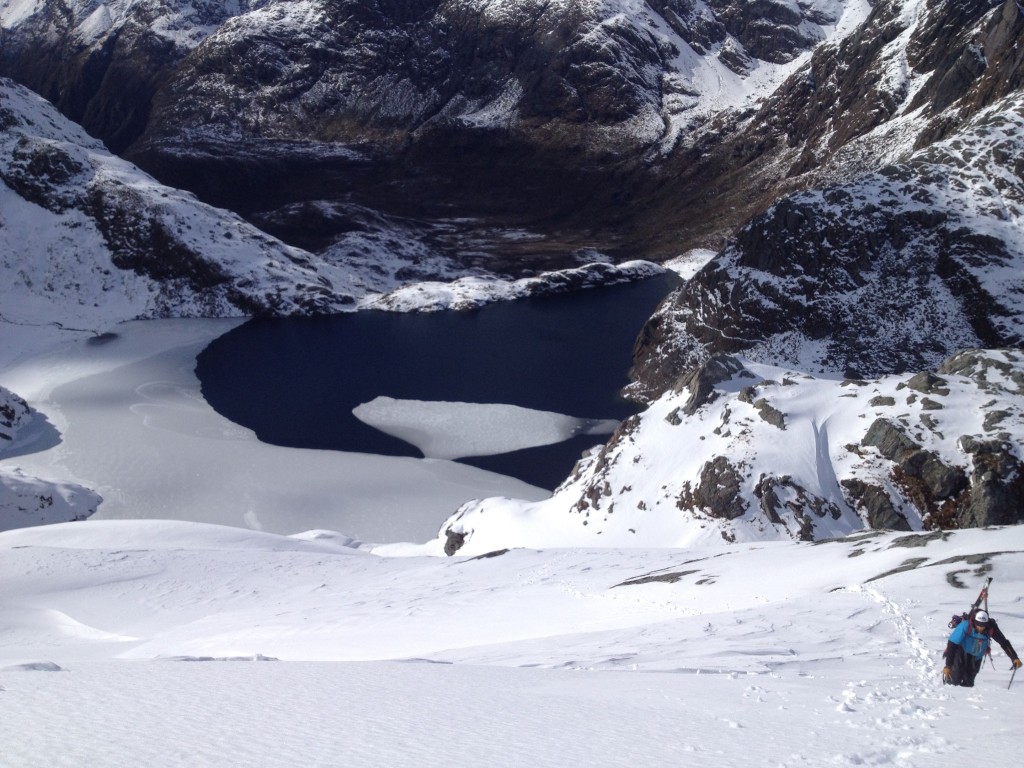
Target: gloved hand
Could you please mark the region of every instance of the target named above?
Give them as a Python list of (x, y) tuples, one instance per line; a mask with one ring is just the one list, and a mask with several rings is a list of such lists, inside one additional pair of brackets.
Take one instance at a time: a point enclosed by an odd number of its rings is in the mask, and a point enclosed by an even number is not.
[(952, 684), (952, 672), (950, 667), (944, 667), (942, 674), (944, 684)]
[(1019, 669), (1022, 665), (1022, 661), (1018, 658), (1014, 658), (1012, 662), (1013, 668), (1015, 669)]

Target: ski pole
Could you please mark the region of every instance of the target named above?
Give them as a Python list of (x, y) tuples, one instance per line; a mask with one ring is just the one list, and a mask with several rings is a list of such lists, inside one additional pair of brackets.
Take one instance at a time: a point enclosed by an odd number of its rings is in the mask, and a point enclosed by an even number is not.
[(1017, 670), (1017, 666), (1014, 666), (1013, 669), (1011, 676), (1010, 682), (1009, 682), (1007, 690), (1009, 690), (1011, 686)]

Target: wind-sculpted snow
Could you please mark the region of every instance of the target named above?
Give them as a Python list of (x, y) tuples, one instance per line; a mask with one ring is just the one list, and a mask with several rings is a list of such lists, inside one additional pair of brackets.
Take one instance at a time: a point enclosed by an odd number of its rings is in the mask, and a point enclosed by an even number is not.
[(942, 766), (980, 755), (993, 766), (1013, 766), (1019, 751), (1017, 689), (1003, 651), (995, 647), (972, 689), (942, 686), (940, 672), (949, 616), (967, 609), (988, 576), (992, 578), (988, 607), (1019, 651), (1024, 528), (927, 534), (871, 534), (812, 545), (778, 541), (718, 550), (557, 549), (496, 552), (486, 558), (396, 557), (356, 550), (343, 537), (321, 531), (285, 537), (185, 523), (100, 521), (0, 533), (0, 734), (6, 764), (33, 768), (64, 764), (110, 768), (138, 764), (160, 768), (343, 766), (354, 768), (420, 768), (451, 763), (442, 735), (457, 741), (459, 764), (497, 768), (664, 766)]
[(607, 445), (589, 453), (551, 499), (534, 503), (492, 498), (467, 504), (442, 527), (441, 538), (451, 550), (473, 555), (501, 547), (594, 546), (615, 545), (688, 547), (781, 538), (804, 540), (842, 536), (868, 528), (901, 529), (1019, 523), (1024, 500), (1021, 459), (1024, 440), (1024, 355), (1015, 350), (964, 353), (946, 362), (937, 374), (890, 376), (868, 381), (812, 377), (804, 373), (721, 356), (622, 426)]

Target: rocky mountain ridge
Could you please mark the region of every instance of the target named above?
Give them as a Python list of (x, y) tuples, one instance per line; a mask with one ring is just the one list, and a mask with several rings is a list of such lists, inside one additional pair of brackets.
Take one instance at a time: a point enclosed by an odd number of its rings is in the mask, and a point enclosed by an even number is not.
[[(313, 263), (305, 252), (278, 242), (233, 215), (198, 202), (192, 195), (162, 185), (109, 152), (28, 90), (0, 79), (0, 196), (5, 204), (0, 212), (0, 268), (15, 279), (6, 294), (1, 316), (9, 322), (55, 322), (93, 328), (109, 311), (116, 320), (169, 316), (227, 316), (245, 314), (304, 314), (344, 310), (354, 299), (343, 290), (351, 278), (346, 272), (333, 284), (327, 268)], [(101, 302), (106, 305), (104, 313), (95, 311)]]
[[(352, 232), (379, 233), (367, 210), (416, 222), (416, 239), (468, 269), (485, 268), (516, 278), (576, 264), (577, 252), (596, 249), (618, 261), (679, 254), (678, 236), (661, 237), (666, 225), (678, 232), (679, 213), (648, 234), (629, 231), (647, 206), (630, 202), (660, 187), (645, 153), (659, 159), (693, 135), (716, 136), (718, 115), (753, 104), (824, 39), (844, 32), (866, 13), (860, 0), (765, 0), (755, 4), (718, 0), (590, 0), (583, 2), (536, 0), (430, 0), (231, 2), (59, 3), (43, 0), (29, 13), (0, 15), (0, 72), (31, 86), (112, 147), (166, 183), (191, 190), (207, 202), (235, 210), (293, 244), (309, 249), (311, 242), (288, 239), (298, 230), (316, 235), (316, 250)], [(323, 217), (314, 202), (341, 199), (358, 205)], [(528, 230), (532, 237), (509, 243), (508, 231)]]
[(1022, 337), (1024, 186), (1018, 160), (1024, 150), (1024, 97), (1010, 96), (981, 113), (953, 137), (918, 150), (906, 160), (842, 185), (788, 196), (742, 228), (717, 259), (664, 303), (646, 328), (639, 345), (632, 390), (637, 397), (657, 396), (681, 374), (717, 352), (741, 353), (754, 360), (858, 377), (934, 367), (949, 353), (965, 347), (1020, 345)]

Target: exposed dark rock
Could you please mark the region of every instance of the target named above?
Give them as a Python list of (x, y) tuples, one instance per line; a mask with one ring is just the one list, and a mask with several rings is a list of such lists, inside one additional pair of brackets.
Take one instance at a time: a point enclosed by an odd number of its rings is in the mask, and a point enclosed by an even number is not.
[(71, 194), (60, 188), (85, 169), (60, 146), (23, 135), (19, 139), (8, 164), (0, 165), (0, 179), (23, 198), (55, 213), (60, 213), (72, 206)]
[(949, 395), (948, 382), (936, 375), (927, 371), (916, 374), (905, 383), (908, 387), (924, 394), (941, 395)]
[(1024, 394), (1024, 374), (1012, 364), (1024, 358), (1020, 349), (1006, 349), (988, 350), (968, 349), (956, 353), (943, 362), (937, 369), (938, 373), (944, 375), (957, 375), (969, 377), (985, 389), (995, 386), (990, 380), (989, 370), (995, 370), (998, 383), (997, 388), (1018, 395)]
[(929, 558), (910, 558), (902, 563), (900, 566), (865, 580), (865, 584), (878, 580), (909, 571), (914, 570), (928, 562)]
[(741, 361), (729, 355), (722, 354), (712, 356), (689, 374), (678, 381), (675, 387), (676, 392), (687, 390), (691, 393), (683, 409), (683, 414), (692, 415), (701, 407), (715, 398), (715, 386), (739, 376), (753, 378), (753, 375), (746, 371)]
[(1024, 468), (1017, 457), (1013, 455), (1011, 446), (1003, 445), (998, 448), (990, 443), (974, 445), (979, 449), (972, 453), (972, 467), (969, 499), (959, 507), (956, 513), (957, 525), (962, 528), (1024, 523)]
[[(796, 482), (789, 476), (762, 475), (754, 488), (754, 495), (758, 500), (761, 510), (771, 523), (785, 527), (794, 539), (802, 541), (811, 541), (815, 540), (814, 517), (821, 518), (828, 516), (833, 520), (838, 520), (842, 515), (841, 510), (832, 502), (811, 493)], [(781, 514), (784, 510), (790, 515), (796, 526), (795, 531), (788, 520)], [(780, 496), (783, 491), (789, 498), (788, 502), (782, 503)]]
[(737, 399), (753, 406), (762, 420), (777, 427), (782, 430), (785, 430), (785, 414), (775, 408), (764, 398), (756, 398), (757, 390), (753, 387), (745, 387), (737, 394)]
[(950, 537), (950, 533), (938, 531), (928, 532), (929, 533), (916, 534), (909, 536), (904, 536), (893, 539), (889, 544), (889, 548), (912, 548), (925, 547), (929, 544), (936, 541), (945, 541)]
[(972, 455), (981, 454), (993, 454), (1005, 451), (1007, 447), (1005, 443), (995, 440), (982, 440), (970, 435), (965, 435), (960, 437), (958, 442), (958, 446), (964, 453)]
[(876, 447), (883, 456), (895, 464), (894, 480), (902, 486), (922, 515), (926, 516), (933, 512), (937, 503), (956, 496), (967, 487), (968, 479), (961, 468), (948, 466), (935, 453), (923, 449), (913, 441), (897, 426), (881, 417), (873, 422), (862, 441), (863, 445)]
[(463, 532), (455, 532), (450, 527), (445, 531), (446, 537), (446, 541), (444, 547), (445, 555), (452, 556), (464, 545), (467, 534)]
[(785, 414), (772, 406), (764, 398), (760, 398), (752, 404), (757, 411), (762, 420), (782, 430), (785, 430)]
[(746, 513), (746, 505), (740, 494), (740, 483), (743, 476), (727, 458), (720, 456), (703, 465), (697, 486), (691, 490), (687, 483), (676, 505), (681, 509), (690, 510), (703, 510), (713, 517), (729, 520), (736, 519)]
[(759, 479), (754, 489), (754, 496), (758, 498), (762, 513), (774, 524), (781, 524), (782, 520), (779, 515), (782, 505), (775, 490), (778, 483), (777, 477), (763, 474)]
[(672, 571), (663, 573), (646, 575), (627, 580), (613, 586), (615, 587), (640, 585), (650, 583), (676, 583), (686, 576), (700, 573), (700, 570), (685, 570), (683, 571)]
[(912, 530), (905, 516), (894, 507), (891, 499), (886, 491), (879, 486), (867, 483), (858, 479), (846, 479), (841, 482), (842, 486), (849, 494), (859, 512), (872, 529), (885, 530)]
[(921, 447), (907, 436), (899, 426), (884, 418), (877, 418), (871, 425), (861, 441), (862, 445), (876, 447), (884, 457), (896, 463), (901, 463), (920, 451)]
[(999, 424), (1009, 416), (1011, 412), (1004, 410), (992, 410), (985, 413), (983, 424), (983, 430), (987, 432), (991, 432), (995, 431), (999, 428)]
[[(509, 549), (501, 549), (485, 553), (468, 559), (467, 562), (491, 559), (502, 556), (510, 551)], [(446, 555), (447, 551), (447, 544), (446, 547)]]
[(0, 452), (13, 441), (15, 431), (29, 419), (31, 411), (27, 403), (19, 396), (0, 386), (0, 442)]

